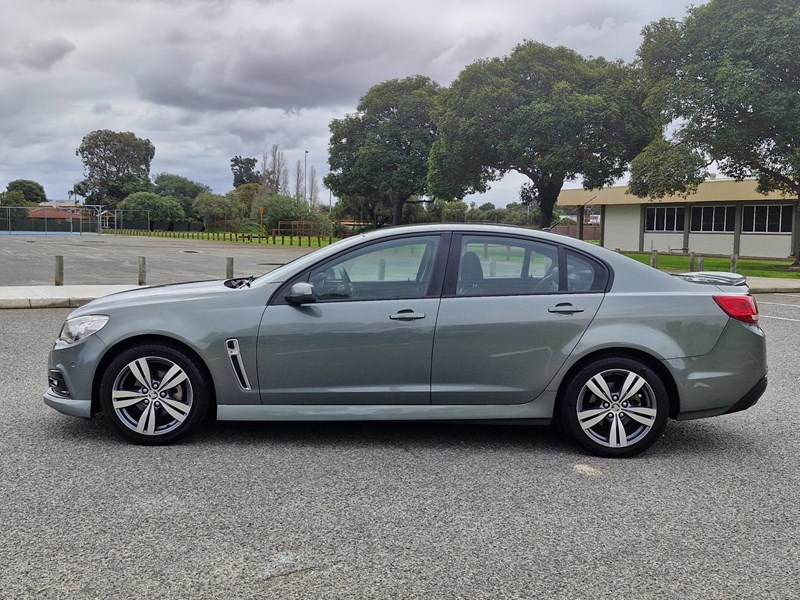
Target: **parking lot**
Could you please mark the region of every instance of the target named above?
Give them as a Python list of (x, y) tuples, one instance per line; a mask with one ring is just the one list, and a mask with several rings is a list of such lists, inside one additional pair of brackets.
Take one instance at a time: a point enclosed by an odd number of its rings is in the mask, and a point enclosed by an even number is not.
[(617, 461), (589, 457), (548, 429), (515, 426), (411, 423), (265, 424), (211, 423), (187, 442), (171, 447), (135, 447), (122, 442), (104, 419), (88, 421), (63, 416), (42, 404), (47, 353), (68, 310), (1, 310), (0, 373), (4, 419), (0, 420), (0, 595), (4, 598), (683, 598), (795, 598), (800, 569), (797, 457), (800, 453), (797, 383), (800, 372), (800, 295), (759, 295), (763, 326), (769, 338), (770, 386), (761, 401), (749, 411), (715, 419), (668, 424), (664, 439), (639, 458)]

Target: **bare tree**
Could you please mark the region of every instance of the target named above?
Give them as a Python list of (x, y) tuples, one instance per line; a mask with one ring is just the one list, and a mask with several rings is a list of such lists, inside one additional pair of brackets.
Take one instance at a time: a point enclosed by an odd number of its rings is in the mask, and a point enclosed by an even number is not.
[(302, 161), (298, 159), (296, 163), (295, 175), (294, 180), (294, 197), (298, 200), (303, 197), (304, 189), (304, 177)]
[(319, 188), (317, 180), (317, 175), (315, 167), (312, 165), (310, 169), (309, 178), (308, 203), (312, 208), (317, 206), (319, 198)]

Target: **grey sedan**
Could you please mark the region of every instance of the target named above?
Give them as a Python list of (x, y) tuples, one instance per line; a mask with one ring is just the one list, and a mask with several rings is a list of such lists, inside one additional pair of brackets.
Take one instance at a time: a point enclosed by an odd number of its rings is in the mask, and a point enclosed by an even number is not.
[(544, 424), (559, 421), (564, 431), (587, 450), (600, 456), (625, 457), (639, 453), (661, 437), (668, 419), (692, 419), (726, 414), (750, 408), (766, 390), (766, 346), (755, 302), (741, 282), (721, 273), (674, 277), (604, 249), (558, 235), (503, 226), (437, 225), (393, 228), (345, 239), (257, 278), (181, 284), (137, 290), (100, 298), (69, 315), (50, 355), (47, 404), (64, 413), (88, 418), (102, 411), (127, 440), (144, 444), (169, 443), (191, 432), (210, 412), (220, 420), (499, 420)]

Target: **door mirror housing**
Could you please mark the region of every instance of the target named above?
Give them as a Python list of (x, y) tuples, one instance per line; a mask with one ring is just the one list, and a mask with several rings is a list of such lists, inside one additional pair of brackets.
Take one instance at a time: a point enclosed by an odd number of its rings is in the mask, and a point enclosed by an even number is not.
[(295, 305), (300, 305), (314, 303), (316, 302), (317, 298), (314, 286), (312, 284), (305, 282), (297, 282), (291, 286), (288, 292), (285, 296), (285, 300), (289, 303)]

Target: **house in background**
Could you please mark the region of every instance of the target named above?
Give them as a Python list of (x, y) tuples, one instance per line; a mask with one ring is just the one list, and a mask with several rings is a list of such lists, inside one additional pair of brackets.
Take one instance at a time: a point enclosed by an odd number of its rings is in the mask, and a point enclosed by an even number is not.
[(562, 190), (557, 205), (564, 210), (576, 210), (578, 223), (582, 223), (586, 206), (600, 207), (601, 226), (600, 243), (606, 248), (626, 251), (693, 252), (700, 254), (737, 255), (755, 257), (785, 258), (796, 255), (800, 243), (798, 199), (775, 192), (765, 195), (756, 192), (756, 180), (750, 179), (738, 182), (730, 179), (716, 179), (701, 183), (696, 193), (684, 198), (675, 196), (657, 200), (637, 197), (627, 193), (627, 185), (590, 191), (580, 189)]

